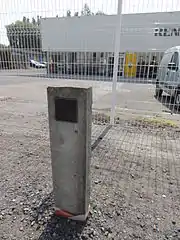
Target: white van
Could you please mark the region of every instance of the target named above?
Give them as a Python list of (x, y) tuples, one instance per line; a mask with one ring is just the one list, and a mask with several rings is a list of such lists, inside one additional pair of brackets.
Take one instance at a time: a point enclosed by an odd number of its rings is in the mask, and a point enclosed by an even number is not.
[(156, 82), (156, 88), (155, 93), (156, 97), (161, 97), (163, 93), (163, 91), (169, 95), (170, 95), (172, 100), (176, 105), (178, 109), (180, 106), (180, 45), (169, 49), (165, 52), (160, 64)]

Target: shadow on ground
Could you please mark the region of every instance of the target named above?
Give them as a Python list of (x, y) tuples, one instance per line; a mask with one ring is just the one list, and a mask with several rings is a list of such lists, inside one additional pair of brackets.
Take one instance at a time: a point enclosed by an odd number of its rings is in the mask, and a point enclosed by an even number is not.
[(80, 222), (75, 222), (64, 219), (57, 218), (56, 216), (52, 216), (48, 223), (47, 224), (44, 230), (40, 236), (38, 240), (50, 240), (69, 239), (80, 239), (80, 236), (84, 228), (85, 224)]
[(33, 209), (34, 214), (34, 223), (38, 229), (42, 228), (42, 232), (38, 239), (40, 240), (44, 240), (69, 239), (80, 239), (80, 235), (81, 235), (86, 223), (81, 222), (77, 222), (62, 218), (58, 217), (54, 215), (54, 210), (53, 206), (54, 206), (53, 194), (51, 191), (51, 193), (47, 195), (47, 196), (37, 208)]
[[(173, 113), (176, 114), (180, 114), (180, 109), (177, 108), (171, 96), (166, 95), (162, 95), (164, 96), (158, 98), (158, 97), (155, 96), (155, 98), (167, 108), (167, 112), (169, 112), (173, 114)], [(165, 111), (166, 113), (166, 110)]]

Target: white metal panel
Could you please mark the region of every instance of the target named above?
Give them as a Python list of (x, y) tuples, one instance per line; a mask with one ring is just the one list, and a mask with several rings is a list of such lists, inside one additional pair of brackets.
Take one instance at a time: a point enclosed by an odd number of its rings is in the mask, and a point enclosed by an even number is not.
[[(43, 51), (74, 51), (107, 52), (114, 52), (114, 40), (116, 20), (116, 15), (111, 16), (88, 16), (80, 17), (58, 18), (41, 19), (42, 44)], [(171, 13), (168, 12), (164, 13), (157, 13), (135, 14), (129, 14), (123, 15), (122, 20), (121, 52), (130, 51), (135, 51), (139, 52), (155, 50), (156, 51), (163, 51), (169, 48), (180, 44), (180, 36), (155, 36), (154, 33), (155, 28), (161, 27), (172, 28), (176, 28), (180, 27), (179, 21), (180, 17), (180, 12), (173, 12)]]

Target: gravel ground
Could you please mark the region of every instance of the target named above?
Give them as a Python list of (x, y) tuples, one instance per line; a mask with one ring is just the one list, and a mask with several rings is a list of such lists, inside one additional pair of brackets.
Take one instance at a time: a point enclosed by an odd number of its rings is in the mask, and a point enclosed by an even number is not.
[[(6, 99), (0, 102), (0, 114), (1, 118), (0, 125), (0, 165), (1, 169), (0, 176), (0, 239), (20, 240), (31, 239), (47, 240), (68, 239), (95, 239), (99, 240), (110, 239), (140, 239), (144, 240), (167, 239), (176, 240), (180, 239), (180, 188), (179, 184), (180, 176), (180, 129), (166, 126), (159, 127), (146, 123), (130, 121), (122, 122), (110, 129), (93, 151), (91, 166), (92, 185), (91, 194), (91, 207), (89, 217), (85, 224), (59, 219), (53, 215), (53, 202), (51, 176), (51, 165), (49, 143), (47, 115), (44, 107), (36, 112), (34, 110), (36, 106), (27, 102), (15, 103), (10, 99)], [(105, 129), (107, 125), (93, 125), (92, 144)]]

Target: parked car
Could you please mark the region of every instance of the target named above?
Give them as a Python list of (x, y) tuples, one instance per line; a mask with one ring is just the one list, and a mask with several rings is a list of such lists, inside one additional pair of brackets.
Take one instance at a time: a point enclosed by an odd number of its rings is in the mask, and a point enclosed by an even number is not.
[(30, 66), (36, 68), (46, 68), (46, 65), (44, 63), (40, 63), (40, 62), (34, 60), (30, 60)]
[(161, 97), (163, 93), (164, 92), (171, 96), (173, 103), (175, 103), (176, 107), (179, 108), (180, 106), (180, 45), (169, 49), (165, 52), (160, 64), (156, 81), (156, 86), (155, 93), (156, 97)]
[(43, 64), (47, 67), (48, 62), (47, 64), (47, 62), (42, 62), (42, 64)]

